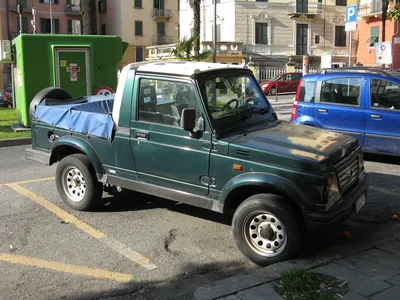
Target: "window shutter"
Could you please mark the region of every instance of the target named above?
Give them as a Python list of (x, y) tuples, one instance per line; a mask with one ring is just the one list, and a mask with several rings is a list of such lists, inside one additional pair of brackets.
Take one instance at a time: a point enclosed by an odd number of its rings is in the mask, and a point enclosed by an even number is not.
[(42, 18), (40, 20), (40, 32), (42, 33), (46, 33), (46, 19)]
[(72, 34), (73, 33), (72, 30), (72, 20), (67, 20), (67, 32), (68, 34)]
[(53, 33), (57, 33), (56, 34), (60, 33), (59, 30), (59, 19), (54, 19), (53, 26)]

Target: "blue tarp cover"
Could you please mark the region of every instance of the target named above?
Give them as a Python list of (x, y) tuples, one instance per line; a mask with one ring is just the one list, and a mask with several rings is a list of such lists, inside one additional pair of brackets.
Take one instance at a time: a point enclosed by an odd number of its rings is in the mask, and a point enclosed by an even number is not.
[(62, 105), (46, 105), (46, 100), (42, 101), (36, 108), (34, 115), (40, 122), (46, 123), (58, 128), (66, 129), (73, 132), (77, 132), (107, 139), (111, 139), (113, 134), (114, 122), (111, 115), (113, 108), (114, 98), (106, 98), (103, 96), (90, 96), (86, 97), (87, 101), (83, 103), (79, 103)]

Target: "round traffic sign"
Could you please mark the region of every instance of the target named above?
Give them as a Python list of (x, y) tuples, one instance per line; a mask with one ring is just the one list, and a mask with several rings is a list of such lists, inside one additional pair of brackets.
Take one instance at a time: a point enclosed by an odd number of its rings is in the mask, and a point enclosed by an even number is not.
[(381, 52), (382, 51), (386, 50), (386, 46), (382, 44), (380, 47)]
[(98, 88), (97, 88), (94, 93), (94, 95), (101, 96), (107, 96), (111, 94), (115, 94), (114, 93), (113, 89), (107, 86), (102, 86)]

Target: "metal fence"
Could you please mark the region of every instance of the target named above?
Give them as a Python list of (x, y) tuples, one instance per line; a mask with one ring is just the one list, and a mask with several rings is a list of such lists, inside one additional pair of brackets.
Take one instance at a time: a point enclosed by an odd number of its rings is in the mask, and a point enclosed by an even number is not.
[[(260, 66), (259, 69), (258, 79), (261, 80), (268, 80), (273, 78), (277, 76), (287, 72), (286, 68), (280, 68), (272, 67)], [(309, 73), (319, 72), (320, 70), (320, 68), (309, 68)], [(302, 72), (302, 68), (295, 68), (295, 72)]]

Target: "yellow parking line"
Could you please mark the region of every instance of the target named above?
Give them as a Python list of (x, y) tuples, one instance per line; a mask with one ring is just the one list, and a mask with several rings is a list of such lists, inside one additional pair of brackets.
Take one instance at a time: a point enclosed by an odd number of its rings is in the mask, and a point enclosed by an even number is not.
[(30, 183), (34, 183), (44, 181), (48, 181), (55, 180), (55, 177), (47, 177), (45, 178), (41, 178), (28, 180), (16, 182), (8, 183), (8, 185), (11, 184), (16, 184), (21, 185)]
[(8, 254), (0, 253), (0, 261), (2, 261), (14, 264), (19, 264), (57, 271), (67, 273), (84, 276), (95, 278), (104, 279), (115, 281), (124, 282), (128, 282), (132, 280), (133, 276), (129, 274), (119, 273), (101, 269), (84, 267), (75, 265), (68, 264), (25, 256)]
[(15, 191), (29, 199), (45, 208), (53, 213), (63, 220), (70, 223), (74, 225), (91, 236), (97, 239), (112, 249), (116, 251), (130, 260), (143, 267), (149, 270), (153, 270), (157, 268), (157, 266), (151, 263), (148, 258), (133, 250), (121, 243), (113, 239), (108, 237), (102, 232), (94, 228), (73, 216), (71, 214), (55, 205), (44, 198), (14, 183), (6, 184)]

